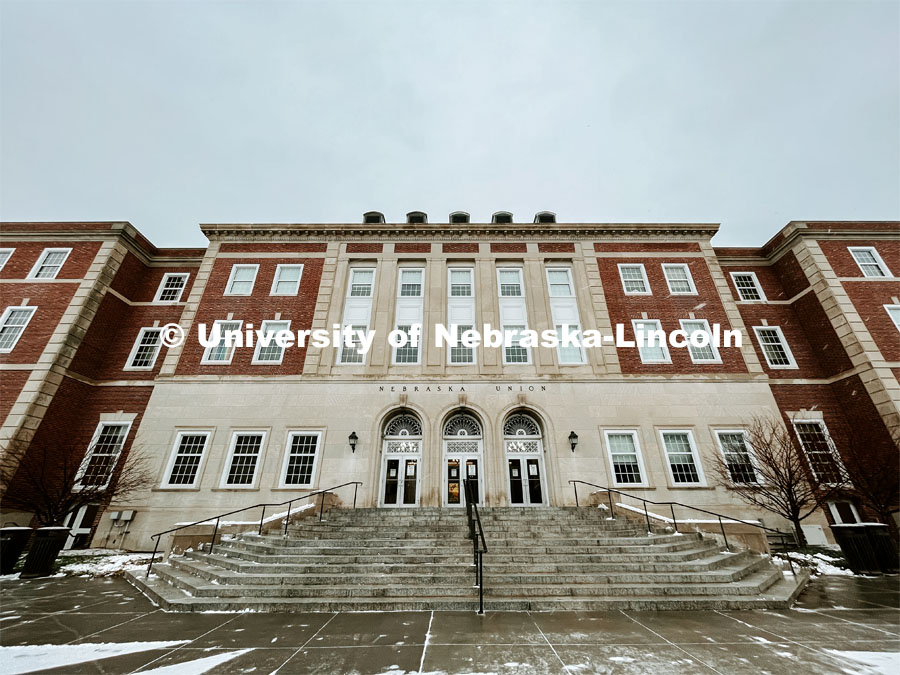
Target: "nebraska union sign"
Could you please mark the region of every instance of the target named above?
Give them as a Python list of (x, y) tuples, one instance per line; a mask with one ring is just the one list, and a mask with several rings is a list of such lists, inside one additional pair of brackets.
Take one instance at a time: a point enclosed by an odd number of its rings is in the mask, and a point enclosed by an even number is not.
[(467, 393), (473, 390), (491, 389), (496, 392), (543, 392), (547, 391), (547, 386), (540, 384), (518, 384), (467, 385), (457, 384), (410, 385), (402, 384), (386, 384), (378, 385), (378, 393)]

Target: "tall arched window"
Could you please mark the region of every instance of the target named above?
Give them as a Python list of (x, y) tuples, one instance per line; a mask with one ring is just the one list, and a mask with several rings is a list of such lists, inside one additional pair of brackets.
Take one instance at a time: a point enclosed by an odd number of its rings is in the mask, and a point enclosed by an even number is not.
[(449, 506), (464, 505), (463, 481), (469, 479), (475, 503), (481, 503), (481, 493), (480, 469), (483, 438), (481, 424), (472, 414), (461, 412), (451, 416), (444, 424), (443, 433), (444, 459), (444, 504)]
[(381, 495), (381, 504), (386, 507), (407, 506), (414, 506), (418, 504), (419, 498), (418, 476), (420, 472), (422, 433), (421, 423), (417, 416), (409, 412), (403, 411), (386, 420), (383, 430)]
[(543, 483), (544, 474), (543, 451), (543, 438), (541, 428), (538, 422), (530, 413), (519, 411), (508, 415), (503, 427), (505, 452), (507, 463), (510, 505), (536, 506), (546, 504), (545, 489)]

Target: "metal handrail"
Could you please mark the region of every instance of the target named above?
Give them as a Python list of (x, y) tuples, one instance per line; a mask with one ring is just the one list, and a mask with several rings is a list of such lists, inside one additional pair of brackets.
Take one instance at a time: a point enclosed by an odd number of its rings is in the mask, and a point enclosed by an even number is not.
[(467, 477), (464, 481), (464, 490), (468, 527), (468, 537), (473, 541), (473, 554), (476, 585), (479, 589), (479, 609), (478, 614), (484, 614), (483, 592), (484, 588), (483, 565), (483, 555), (487, 552), (487, 548), (477, 503), (477, 484), (473, 484)]
[[(647, 503), (658, 506), (669, 506), (671, 512), (673, 525), (675, 532), (679, 532), (674, 507), (678, 506), (716, 517), (719, 523), (725, 546), (726, 551), (731, 552), (724, 526), (723, 518), (729, 521), (744, 524), (783, 536), (787, 534), (777, 529), (767, 527), (757, 522), (745, 521), (697, 507), (673, 501), (659, 502), (647, 499), (605, 486), (579, 480), (569, 480), (568, 482), (573, 485), (575, 495), (576, 507), (579, 506), (577, 487), (578, 483), (598, 488), (607, 492), (609, 504), (610, 515), (614, 518), (615, 514), (612, 497), (612, 492), (636, 500), (643, 502), (644, 511), (648, 532), (651, 530), (650, 517), (647, 507)], [(786, 555), (792, 574), (796, 576), (791, 557)]]
[(145, 578), (149, 577), (158, 548), (161, 536), (184, 529), (195, 526), (209, 523), (215, 520), (215, 524), (212, 535), (208, 554), (212, 554), (215, 544), (215, 539), (219, 526), (221, 518), (257, 508), (262, 508), (258, 530), (258, 534), (262, 535), (266, 508), (288, 505), (288, 509), (284, 522), (284, 535), (286, 536), (290, 519), (292, 505), (295, 502), (321, 495), (319, 514), (319, 521), (323, 521), (325, 494), (345, 486), (354, 485), (354, 491), (353, 508), (356, 509), (358, 487), (364, 483), (357, 481), (351, 481), (284, 501), (279, 503), (260, 503), (213, 516), (202, 520), (179, 526), (151, 535), (151, 539), (155, 540), (154, 550), (147, 568)]

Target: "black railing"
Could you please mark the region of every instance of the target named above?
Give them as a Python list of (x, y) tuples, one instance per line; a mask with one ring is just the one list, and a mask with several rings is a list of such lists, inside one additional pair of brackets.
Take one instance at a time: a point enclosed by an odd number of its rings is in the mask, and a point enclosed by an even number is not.
[(479, 592), (479, 607), (478, 614), (484, 614), (484, 600), (483, 554), (487, 552), (487, 548), (477, 503), (478, 486), (476, 482), (464, 478), (464, 492), (466, 503), (466, 510), (468, 526), (468, 536), (473, 542), (473, 559), (475, 570), (475, 579)]
[[(668, 506), (670, 509), (674, 531), (679, 533), (675, 510), (676, 506), (712, 516), (717, 519), (724, 542), (726, 551), (731, 552), (726, 533), (723, 520), (751, 526), (783, 537), (788, 536), (783, 531), (767, 527), (757, 522), (741, 520), (697, 507), (677, 502), (657, 502), (604, 486), (580, 480), (570, 480), (575, 494), (576, 507), (579, 506), (577, 483), (597, 488), (607, 493), (610, 517), (615, 518), (615, 512), (612, 495), (613, 493), (642, 502), (648, 532), (651, 532), (650, 514), (647, 508), (648, 503), (657, 506)], [(796, 576), (793, 564), (789, 554), (785, 553), (792, 573)], [(665, 520), (663, 516), (654, 513), (654, 517)]]
[(319, 521), (323, 520), (325, 500), (325, 494), (349, 485), (354, 485), (353, 509), (356, 505), (358, 488), (363, 482), (353, 481), (296, 497), (280, 503), (261, 503), (224, 513), (191, 523), (183, 525), (151, 535), (151, 538), (155, 540), (154, 551), (147, 568), (146, 577), (149, 577), (161, 537), (167, 534), (191, 527), (215, 522), (209, 548), (207, 552), (209, 555), (213, 552), (221, 518), (258, 508), (262, 508), (258, 530), (258, 534), (262, 534), (265, 517), (266, 508), (288, 505), (288, 509), (285, 515), (283, 534), (287, 534), (293, 503), (321, 495), (319, 514)]

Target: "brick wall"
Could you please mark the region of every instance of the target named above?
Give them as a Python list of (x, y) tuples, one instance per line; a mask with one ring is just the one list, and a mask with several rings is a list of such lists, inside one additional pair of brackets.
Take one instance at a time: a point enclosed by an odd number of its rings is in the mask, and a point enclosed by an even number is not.
[(430, 253), (431, 249), (431, 243), (405, 242), (407, 243), (396, 243), (394, 246), (394, 253)]
[(699, 243), (693, 242), (629, 242), (625, 243), (611, 242), (594, 243), (594, 250), (597, 252), (699, 252), (702, 250)]
[(327, 243), (321, 242), (291, 243), (235, 243), (223, 242), (220, 246), (219, 251), (224, 253), (233, 252), (267, 252), (290, 253), (302, 253), (323, 252), (327, 252)]
[(575, 252), (575, 243), (553, 242), (540, 242), (538, 245), (538, 251), (551, 253), (558, 252), (560, 253)]
[[(900, 240), (819, 240), (819, 245), (829, 262), (838, 277), (863, 277), (862, 272), (849, 251), (847, 247), (866, 246), (873, 246), (886, 264), (891, 274), (895, 276), (900, 276)], [(898, 232), (895, 227), (894, 233)]]
[(46, 248), (68, 248), (72, 249), (56, 278), (61, 279), (73, 279), (80, 280), (85, 276), (100, 247), (100, 242), (55, 241), (49, 242), (17, 242), (4, 238), (2, 248), (15, 248), (14, 252), (6, 264), (0, 272), (0, 278), (7, 279), (25, 279)]
[(31, 370), (16, 370), (12, 371), (3, 371), (0, 381), (0, 425), (4, 422), (11, 409), (15, 403), (22, 389), (30, 374)]
[(442, 253), (479, 253), (479, 243), (442, 243)]
[(348, 243), (346, 246), (346, 253), (381, 253), (383, 250), (383, 244), (379, 243)]
[(891, 298), (900, 296), (900, 286), (897, 282), (883, 281), (867, 281), (863, 282), (844, 282), (843, 287), (860, 316), (882, 354), (889, 361), (900, 361), (900, 331), (891, 319), (884, 305), (893, 304)]
[(493, 253), (525, 253), (527, 250), (527, 245), (523, 242), (519, 243), (507, 242), (496, 242), (490, 244), (490, 251)]
[(131, 253), (127, 253), (110, 286), (114, 290), (133, 302), (152, 302), (165, 274), (174, 273), (189, 273), (187, 283), (181, 297), (182, 302), (186, 301), (195, 280), (199, 264), (194, 265), (156, 266), (148, 267)]
[(28, 305), (37, 307), (29, 323), (12, 352), (0, 355), (0, 364), (12, 363), (21, 364), (35, 363), (41, 355), (78, 288), (78, 283), (58, 283), (36, 282), (34, 283), (0, 284), (0, 306), (4, 309), (9, 306), (20, 305), (24, 299), (28, 298)]

